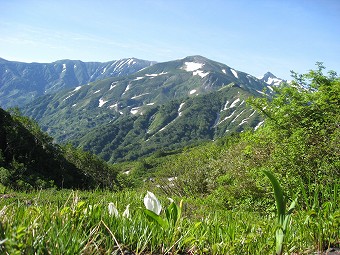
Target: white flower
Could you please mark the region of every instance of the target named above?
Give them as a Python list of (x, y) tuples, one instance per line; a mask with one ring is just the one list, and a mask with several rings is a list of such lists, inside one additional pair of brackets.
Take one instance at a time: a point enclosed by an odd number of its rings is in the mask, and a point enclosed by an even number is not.
[(110, 202), (108, 206), (109, 215), (112, 216), (118, 217), (119, 215), (118, 211), (115, 205), (113, 204), (115, 203)]
[(126, 218), (130, 218), (130, 214), (129, 209), (130, 204), (129, 203), (126, 207), (126, 208), (123, 213), (122, 216)]
[(147, 193), (145, 197), (144, 198), (144, 204), (147, 209), (154, 212), (155, 214), (159, 215), (161, 211), (162, 207), (159, 201), (156, 197), (152, 192), (147, 191)]

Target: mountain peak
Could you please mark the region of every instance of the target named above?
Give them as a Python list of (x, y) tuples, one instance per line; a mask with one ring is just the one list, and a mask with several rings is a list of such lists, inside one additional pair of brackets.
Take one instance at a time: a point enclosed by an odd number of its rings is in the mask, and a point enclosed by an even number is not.
[(199, 62), (203, 62), (208, 60), (208, 59), (200, 55), (195, 55), (191, 56), (188, 56), (182, 60), (186, 61)]
[(277, 86), (281, 84), (283, 82), (285, 82), (285, 80), (279, 78), (275, 76), (275, 75), (268, 71), (269, 72), (267, 72), (261, 77), (259, 77), (260, 80), (268, 84), (268, 85), (272, 85)]
[(275, 75), (268, 71), (268, 72), (265, 73), (263, 77), (264, 78), (270, 78), (268, 77), (273, 78), (277, 78)]

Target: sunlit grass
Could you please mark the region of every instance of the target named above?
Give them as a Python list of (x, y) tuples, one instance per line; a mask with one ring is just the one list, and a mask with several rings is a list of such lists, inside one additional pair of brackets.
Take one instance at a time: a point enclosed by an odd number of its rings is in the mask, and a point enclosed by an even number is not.
[[(145, 207), (143, 201), (146, 192), (128, 191), (113, 193), (106, 191), (83, 192), (67, 190), (57, 191), (51, 190), (29, 194), (19, 193), (14, 193), (9, 197), (0, 199), (0, 254), (122, 254), (127, 251), (136, 254), (273, 254), (275, 250), (275, 232), (276, 218), (275, 214), (261, 214), (257, 212), (229, 211), (207, 204), (200, 198), (195, 205), (195, 199), (183, 200), (183, 211), (181, 215), (171, 227), (163, 227), (145, 214)], [(296, 210), (292, 215), (289, 229), (285, 237), (285, 252), (292, 253), (302, 253), (309, 250), (323, 249), (327, 246), (339, 244), (339, 224), (340, 214), (338, 196), (335, 201), (316, 207), (312, 210)], [(163, 208), (159, 216), (165, 220), (170, 219), (166, 215), (164, 210), (170, 207), (171, 203), (166, 197), (158, 196)], [(119, 216), (110, 215), (108, 208), (110, 202), (116, 205)], [(129, 217), (123, 217), (123, 213), (129, 203)], [(174, 198), (176, 206), (180, 206), (180, 199)]]

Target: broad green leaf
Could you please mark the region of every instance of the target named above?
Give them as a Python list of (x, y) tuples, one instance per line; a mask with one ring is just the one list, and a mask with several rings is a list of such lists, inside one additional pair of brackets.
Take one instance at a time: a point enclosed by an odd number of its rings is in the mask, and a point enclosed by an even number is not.
[(145, 209), (143, 210), (145, 214), (146, 214), (149, 219), (157, 223), (164, 229), (166, 229), (168, 227), (168, 223), (158, 215), (152, 211), (147, 209)]

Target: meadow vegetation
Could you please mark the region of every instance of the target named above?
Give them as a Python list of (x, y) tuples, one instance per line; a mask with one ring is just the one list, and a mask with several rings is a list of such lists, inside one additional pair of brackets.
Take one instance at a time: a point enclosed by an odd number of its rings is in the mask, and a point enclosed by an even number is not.
[[(317, 69), (302, 75), (293, 73), (294, 82), (277, 87), (274, 97), (252, 98), (247, 102), (265, 117), (265, 122), (259, 129), (230, 134), (212, 142), (208, 142), (174, 151), (163, 150), (137, 161), (108, 165), (93, 155), (71, 146), (58, 147), (59, 157), (70, 163), (76, 173), (89, 183), (88, 187), (69, 186), (74, 189), (62, 189), (55, 176), (37, 175), (46, 183), (53, 182), (44, 189), (36, 185), (37, 179), (29, 163), (25, 169), (30, 169), (31, 177), (25, 179), (25, 172), (15, 164), (26, 164), (13, 151), (12, 158), (8, 157), (8, 149), (2, 148), (0, 155), (0, 254), (310, 254), (340, 247), (340, 80), (335, 72), (323, 73), (325, 67), (317, 62)], [(13, 135), (7, 128), (7, 134)]]

